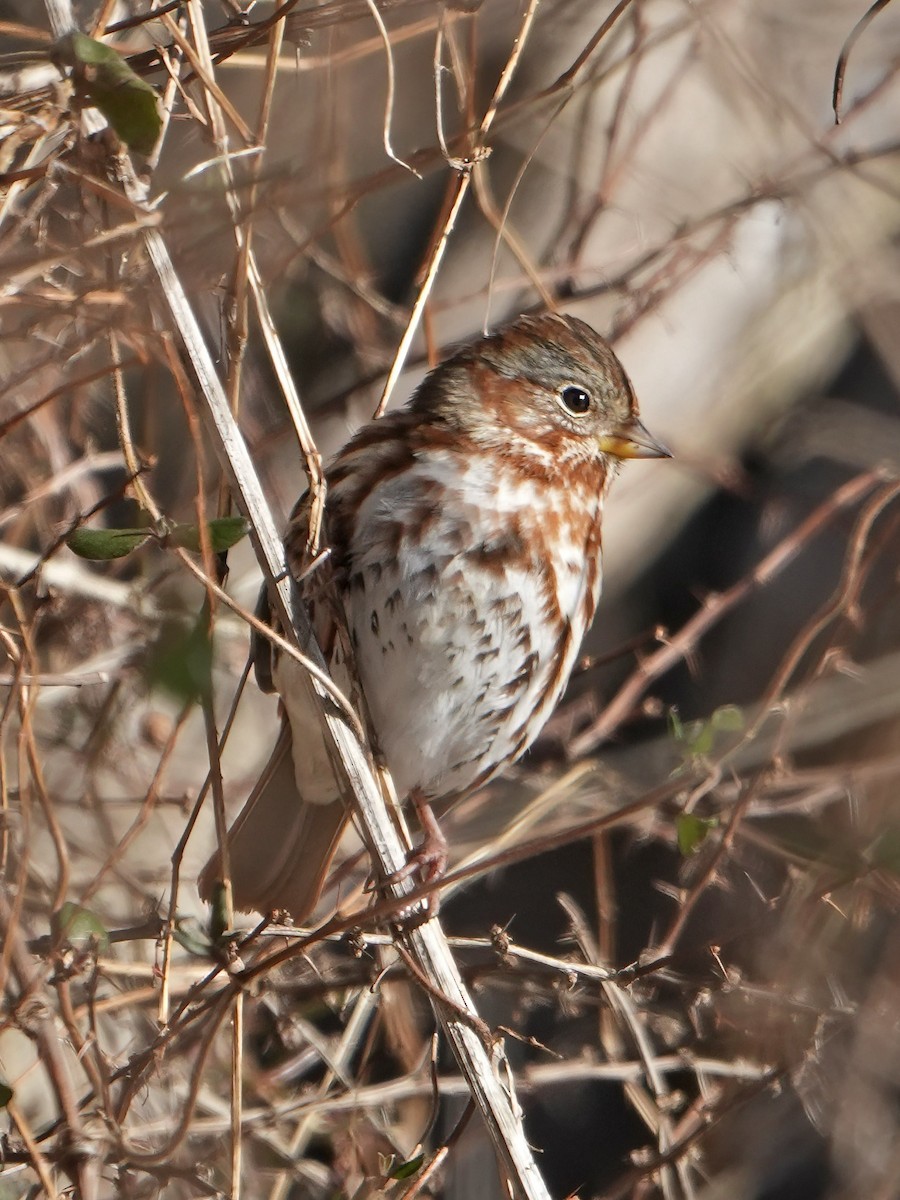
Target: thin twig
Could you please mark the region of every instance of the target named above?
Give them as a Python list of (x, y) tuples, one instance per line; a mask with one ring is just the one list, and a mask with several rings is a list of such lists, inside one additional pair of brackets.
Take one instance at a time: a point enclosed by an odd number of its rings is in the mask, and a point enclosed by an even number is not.
[[(347, 1071), (353, 1056), (357, 1051), (359, 1043), (377, 1008), (377, 997), (371, 988), (362, 988), (356, 1000), (351, 1016), (344, 1029), (340, 1043), (317, 1090), (318, 1097), (326, 1102), (334, 1081)], [(296, 1162), (301, 1157), (315, 1128), (316, 1119), (315, 1114), (309, 1113), (301, 1117), (290, 1140), (288, 1150), (292, 1160)], [(269, 1196), (269, 1200), (286, 1200), (292, 1183), (292, 1174), (288, 1169), (277, 1175)]]
[[(79, 1190), (79, 1200), (97, 1200), (97, 1148), (84, 1126), (53, 1015), (46, 1002), (39, 1002), (27, 1018), (28, 1033), (38, 1045), (42, 1062), (48, 1074), (55, 1097), (66, 1124), (66, 1147), (62, 1165), (77, 1183)], [(32, 996), (41, 1001), (42, 986), (24, 942), (14, 914), (4, 894), (0, 889), (0, 932), (2, 939), (10, 948), (12, 967), (23, 999)]]
[(833, 85), (832, 104), (835, 117), (835, 124), (840, 125), (842, 118), (842, 102), (844, 78), (850, 54), (856, 42), (878, 13), (888, 6), (891, 0), (874, 0), (870, 7), (857, 22), (845, 41), (837, 62)]
[(470, 152), (460, 165), (448, 213), (428, 261), (406, 328), (398, 346), (375, 413), (376, 418), (386, 410), (394, 387), (403, 369), (423, 312), (431, 292), (447, 246), (470, 185), (474, 165), (488, 153), (486, 139), (504, 97), (513, 78), (534, 20), (539, 0), (529, 0), (517, 37), (477, 131)]
[(842, 510), (856, 503), (884, 477), (880, 471), (870, 471), (855, 477), (820, 505), (764, 557), (748, 576), (721, 593), (707, 597), (700, 609), (678, 632), (667, 639), (665, 644), (646, 658), (591, 725), (571, 741), (570, 752), (575, 758), (594, 749), (634, 711), (651, 683), (691, 652), (705, 633), (753, 590), (770, 582), (792, 561), (803, 546)]
[(384, 149), (388, 157), (420, 179), (421, 175), (412, 166), (397, 155), (392, 146), (391, 129), (393, 118), (396, 85), (394, 61), (391, 40), (375, 0), (365, 0), (377, 28), (385, 53), (387, 84), (382, 137)]

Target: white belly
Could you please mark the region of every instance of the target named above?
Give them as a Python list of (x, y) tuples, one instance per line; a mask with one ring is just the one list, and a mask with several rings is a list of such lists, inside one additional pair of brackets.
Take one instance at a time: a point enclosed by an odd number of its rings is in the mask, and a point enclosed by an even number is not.
[[(498, 487), (496, 476), (470, 467), (461, 474), (458, 461), (434, 457), (378, 487), (362, 504), (351, 548), (345, 606), (354, 641), (357, 665), (379, 743), (401, 797), (417, 787), (429, 799), (462, 792), (523, 751), (549, 716), (565, 685), (599, 589), (599, 564), (586, 561), (584, 544), (538, 558), (523, 552), (516, 530), (547, 503), (534, 482), (522, 481), (514, 492)], [(423, 519), (423, 479), (447, 489), (440, 507), (433, 504)], [(569, 635), (562, 638), (556, 603), (561, 610)], [(421, 531), (415, 541), (409, 534), (413, 526)]]

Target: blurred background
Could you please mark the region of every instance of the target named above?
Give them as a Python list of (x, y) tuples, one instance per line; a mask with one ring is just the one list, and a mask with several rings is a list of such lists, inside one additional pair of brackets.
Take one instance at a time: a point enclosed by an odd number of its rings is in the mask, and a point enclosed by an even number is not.
[[(449, 887), (441, 916), (485, 1021), (505, 1030), (529, 1138), (553, 1196), (775, 1200), (898, 1195), (900, 642), (899, 7), (846, 0), (532, 0), (354, 0), (157, 4), (136, 0), (74, 5), (76, 29), (114, 47), (129, 70), (111, 79), (81, 43), (60, 44), (66, 4), (0, 3), (0, 690), (0, 867), (4, 869), (0, 1121), (7, 1120), (0, 1199), (61, 1192), (59, 1120), (94, 1149), (96, 1196), (433, 1196), (493, 1200), (507, 1194), (491, 1148), (420, 991), (401, 975), (378, 929), (321, 941), (260, 979), (239, 1005), (218, 999), (223, 948), (194, 883), (215, 841), (212, 793), (235, 815), (264, 763), (277, 731), (276, 703), (245, 680), (247, 623), (209, 595), (186, 561), (218, 576), (238, 605), (252, 610), (261, 576), (248, 537), (217, 554), (195, 554), (198, 522), (230, 517), (229, 491), (147, 242), (160, 234), (206, 338), (279, 524), (308, 483), (275, 364), (280, 346), (325, 460), (374, 412), (390, 371), (395, 405), (450, 348), (515, 314), (550, 307), (578, 315), (611, 337), (633, 380), (646, 425), (676, 452), (673, 463), (630, 463), (613, 490), (604, 526), (604, 599), (567, 698), (526, 760), (442, 818), (463, 877)], [(367, 865), (353, 836), (321, 917), (357, 901)], [(164, 120), (157, 126), (94, 132), (150, 86)], [(272, 927), (230, 951), (247, 965), (293, 936)], [(95, 543), (66, 542), (83, 529), (132, 531)], [(619, 984), (601, 983), (598, 967), (637, 968)], [(35, 1022), (53, 1030), (61, 1061), (50, 1061)]]

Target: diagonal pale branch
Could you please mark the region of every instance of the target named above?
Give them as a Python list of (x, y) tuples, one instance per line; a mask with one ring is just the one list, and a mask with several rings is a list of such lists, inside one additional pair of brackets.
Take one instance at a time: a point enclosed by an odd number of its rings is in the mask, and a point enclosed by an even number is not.
[[(225, 390), (160, 230), (148, 227), (144, 232), (145, 246), (206, 410), (216, 450), (230, 482), (237, 505), (250, 524), (253, 541), (267, 579), (279, 622), (297, 641), (301, 650), (324, 672), (328, 667), (315, 639), (304, 607), (296, 601), (280, 538), (247, 447), (231, 411)], [(403, 936), (411, 967), (425, 987), (475, 1101), (485, 1119), (499, 1157), (508, 1175), (512, 1194), (523, 1200), (549, 1200), (549, 1194), (527, 1143), (509, 1068), (499, 1041), (489, 1048), (475, 1030), (484, 1027), (464, 984), (439, 923), (434, 919)], [(385, 879), (395, 876), (406, 865), (407, 853), (375, 777), (368, 753), (319, 681), (302, 671), (296, 677), (309, 688), (329, 736), (336, 779), (343, 794), (353, 803), (374, 860)], [(139, 179), (126, 153), (122, 152), (117, 166), (125, 193), (138, 210), (148, 211), (148, 186)], [(70, 0), (45, 0), (57, 36), (73, 26)], [(406, 877), (387, 886), (400, 905), (415, 885)]]
[[(256, 472), (193, 311), (173, 265), (166, 243), (158, 228), (145, 229), (145, 245), (168, 306), (176, 332), (188, 358), (199, 393), (203, 396), (216, 450), (227, 473), (239, 508), (249, 521), (256, 550), (270, 585), (281, 627), (292, 632), (303, 652), (321, 669), (328, 670), (314, 638), (304, 607), (296, 602), (284, 559), (282, 544)], [(549, 1196), (525, 1137), (510, 1075), (499, 1043), (489, 1050), (475, 1030), (481, 1023), (437, 920), (404, 935), (410, 955), (426, 983), (432, 1003), (509, 1176), (513, 1194), (525, 1200), (549, 1200)], [(406, 864), (406, 852), (382, 796), (367, 753), (320, 683), (307, 676), (306, 683), (315, 697), (332, 744), (335, 773), (344, 794), (352, 798), (369, 847), (384, 877), (395, 875)], [(146, 208), (147, 192), (124, 156), (119, 166), (125, 191), (135, 206)], [(409, 879), (390, 884), (391, 892), (400, 903), (413, 887)]]
[[(296, 633), (300, 647), (321, 669), (328, 669), (312, 633), (305, 610), (295, 599), (277, 531), (245, 443), (231, 413), (226, 396), (192, 310), (175, 271), (162, 235), (155, 229), (145, 231), (146, 246), (206, 406), (218, 453), (231, 481), (236, 503), (248, 520), (260, 560), (270, 580), (281, 626)], [(437, 920), (405, 934), (411, 955), (433, 989), (432, 999), (438, 1016), (507, 1169), (516, 1195), (531, 1200), (549, 1196), (523, 1133), (518, 1107), (509, 1080), (501, 1081), (497, 1068), (502, 1064), (502, 1048), (489, 1052), (474, 1029), (478, 1017)], [(352, 796), (368, 844), (384, 877), (395, 875), (405, 864), (407, 854), (380, 793), (368, 756), (343, 717), (335, 713), (323, 687), (309, 677), (308, 685), (315, 694), (333, 744), (336, 770), (344, 793)], [(389, 886), (400, 902), (413, 886), (406, 878)], [(448, 997), (449, 1005), (433, 999), (438, 995)]]

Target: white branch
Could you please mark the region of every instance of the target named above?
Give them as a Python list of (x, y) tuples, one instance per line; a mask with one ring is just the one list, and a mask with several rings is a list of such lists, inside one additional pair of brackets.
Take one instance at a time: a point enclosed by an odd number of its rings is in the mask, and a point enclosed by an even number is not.
[[(305, 609), (295, 602), (281, 542), (248, 450), (231, 412), (222, 385), (161, 233), (150, 227), (144, 233), (148, 253), (161, 284), (175, 328), (187, 354), (198, 388), (204, 399), (219, 456), (230, 479), (236, 503), (248, 520), (261, 563), (269, 580), (282, 627), (293, 632), (302, 651), (324, 670), (327, 666), (312, 633)], [(485, 1119), (499, 1155), (508, 1173), (514, 1194), (522, 1200), (550, 1200), (524, 1133), (511, 1079), (500, 1043), (490, 1053), (473, 1027), (479, 1020), (438, 922), (433, 920), (403, 936), (409, 951), (434, 993), (430, 998), (474, 1098)], [(343, 793), (352, 799), (371, 852), (383, 877), (395, 875), (407, 862), (407, 853), (383, 799), (367, 753), (343, 718), (335, 712), (322, 685), (308, 678), (308, 685), (315, 694), (333, 745), (336, 777)], [(146, 193), (126, 165), (125, 188), (133, 203), (146, 205)], [(414, 885), (406, 878), (388, 888), (400, 903)], [(435, 999), (435, 995), (447, 997), (448, 1004)]]

